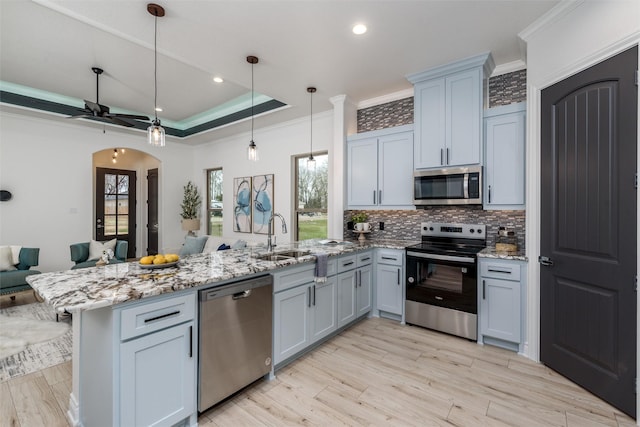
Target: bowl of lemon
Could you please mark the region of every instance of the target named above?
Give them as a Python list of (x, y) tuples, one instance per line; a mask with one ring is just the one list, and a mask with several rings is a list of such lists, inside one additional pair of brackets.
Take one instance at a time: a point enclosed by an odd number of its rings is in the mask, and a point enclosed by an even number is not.
[(141, 268), (150, 269), (155, 269), (171, 267), (177, 265), (180, 257), (176, 254), (159, 254), (157, 255), (152, 255), (143, 257), (139, 260), (139, 264)]

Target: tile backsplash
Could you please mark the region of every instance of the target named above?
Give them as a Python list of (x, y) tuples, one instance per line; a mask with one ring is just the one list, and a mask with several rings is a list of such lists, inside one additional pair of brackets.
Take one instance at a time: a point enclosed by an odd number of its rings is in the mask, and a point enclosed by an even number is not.
[[(483, 210), (481, 206), (465, 206), (459, 207), (435, 206), (414, 210), (376, 210), (356, 211), (348, 210), (344, 212), (343, 239), (353, 239), (357, 237), (357, 233), (347, 229), (347, 222), (351, 221), (351, 216), (357, 212), (365, 212), (368, 216), (368, 222), (372, 224), (372, 232), (366, 237), (370, 239), (420, 240), (420, 223), (425, 222), (439, 222), (477, 224), (484, 224), (487, 228), (487, 246), (494, 246), (497, 235), (498, 228), (502, 226), (515, 231), (519, 249), (525, 250), (525, 210)], [(379, 223), (384, 221), (384, 230), (380, 230)]]

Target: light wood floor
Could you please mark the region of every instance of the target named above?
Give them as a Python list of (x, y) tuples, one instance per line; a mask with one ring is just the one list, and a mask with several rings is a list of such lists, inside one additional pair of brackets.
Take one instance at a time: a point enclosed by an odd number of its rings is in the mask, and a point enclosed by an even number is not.
[[(635, 421), (547, 368), (510, 352), (489, 346), (480, 346), (466, 340), (383, 319), (372, 318), (361, 322), (300, 359), (277, 372), (277, 379), (271, 381), (261, 380), (226, 401), (199, 416), (199, 426), (218, 427), (303, 425), (452, 426), (558, 426), (579, 427), (602, 426), (635, 426)], [(65, 363), (0, 384), (0, 426), (67, 426), (65, 415), (71, 384), (71, 363)]]

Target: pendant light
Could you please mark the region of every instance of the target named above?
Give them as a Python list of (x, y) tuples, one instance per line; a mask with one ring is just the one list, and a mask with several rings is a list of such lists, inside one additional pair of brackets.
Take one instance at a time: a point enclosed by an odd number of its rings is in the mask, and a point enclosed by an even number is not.
[(307, 160), (307, 168), (311, 169), (315, 169), (316, 164), (316, 160), (313, 156), (313, 150), (312, 146), (313, 132), (312, 130), (313, 126), (313, 103), (312, 99), (313, 95), (316, 91), (316, 87), (307, 87), (307, 91), (310, 95), (310, 152), (309, 157)]
[(154, 108), (155, 118), (147, 129), (148, 135), (148, 143), (153, 146), (165, 147), (165, 131), (162, 127), (157, 115), (158, 110), (157, 99), (157, 21), (158, 17), (162, 17), (165, 15), (165, 11), (163, 7), (153, 3), (149, 3), (147, 6), (147, 11), (155, 17), (154, 30)]
[(254, 123), (254, 65), (260, 60), (255, 56), (247, 56), (246, 61), (251, 64), (251, 138), (250, 143), (247, 149), (247, 156), (248, 160), (253, 161), (258, 161), (258, 152), (257, 147), (253, 139)]

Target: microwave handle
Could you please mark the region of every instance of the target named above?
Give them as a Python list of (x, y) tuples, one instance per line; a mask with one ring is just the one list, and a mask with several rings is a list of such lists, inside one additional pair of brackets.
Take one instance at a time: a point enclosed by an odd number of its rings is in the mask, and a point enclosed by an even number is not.
[(469, 199), (469, 174), (467, 173), (464, 174), (463, 183), (463, 189), (464, 197), (465, 199)]

